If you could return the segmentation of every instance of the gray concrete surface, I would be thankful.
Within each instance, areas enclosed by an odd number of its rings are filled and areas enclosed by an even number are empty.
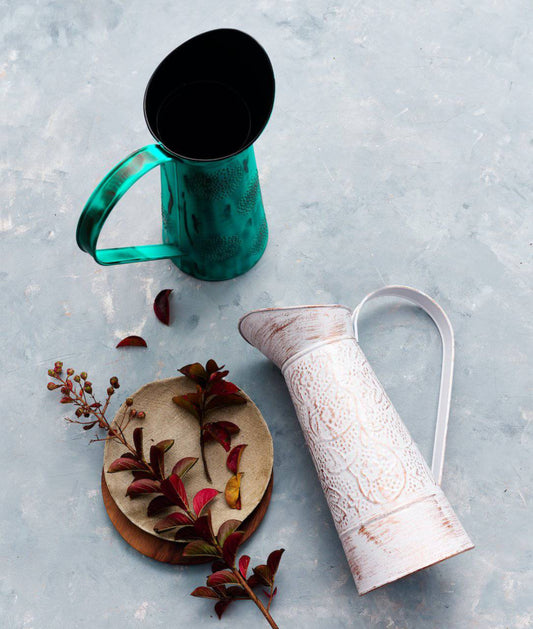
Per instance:
[[[102,506],[99,487],[101,446],[89,445],[86,433],[64,423],[62,409],[46,389],[46,369],[57,359],[90,373],[95,386],[103,387],[112,374],[122,379],[121,397],[149,380],[173,375],[182,363],[214,357],[230,366],[232,378],[256,400],[272,431],[275,449],[275,489],[268,516],[246,550],[257,560],[278,546],[286,547],[273,614],[282,628],[523,628],[533,626],[533,417],[531,365],[532,343],[532,240],[533,74],[532,5],[525,0],[356,1],[352,2],[260,0],[256,2],[24,1],[2,2],[1,118],[2,388],[1,437],[0,626],[7,628],[266,627],[252,605],[235,605],[219,624],[210,603],[187,596],[204,579],[205,567],[183,568],[160,565],[137,554],[115,533]],[[443,488],[478,548],[359,599],[280,373],[239,337],[236,326],[239,316],[256,307],[313,303],[356,304],[364,294],[386,283],[403,283],[421,288],[441,301],[455,326],[458,358]],[[251,273],[228,282],[209,284],[186,277],[166,261],[104,269],[77,249],[74,236],[79,211],[99,179],[124,155],[151,141],[142,116],[143,89],[152,71],[167,52],[196,33],[222,26],[237,27],[255,36],[269,52],[276,72],[277,96],[273,117],[255,148],[271,233],[267,252]],[[408,305],[370,305],[362,322],[362,346],[425,455],[430,455],[438,385],[440,344],[429,319]],[[157,174],[151,173],[122,201],[105,230],[106,243],[156,242],[159,232]],[[174,288],[172,327],[161,327],[152,314],[152,299],[161,288]],[[117,351],[116,340],[130,333],[142,334],[150,344],[147,351]]]

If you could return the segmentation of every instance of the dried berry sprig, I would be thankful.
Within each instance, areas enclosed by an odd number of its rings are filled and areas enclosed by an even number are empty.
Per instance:
[[[179,406],[189,412],[197,419],[200,426],[200,443],[202,460],[206,476],[209,482],[212,482],[208,469],[205,453],[205,443],[213,439],[221,444],[227,452],[231,446],[231,437],[239,432],[239,427],[234,423],[225,421],[207,422],[205,420],[207,415],[214,410],[231,406],[246,404],[246,398],[240,394],[240,388],[224,379],[229,372],[220,366],[211,358],[206,364],[205,369],[199,362],[187,365],[178,370],[197,385],[195,392],[173,397],[173,401]]]
[[[77,407],[75,413],[76,419],[65,417],[68,422],[82,425],[84,430],[89,430],[96,426],[102,429],[107,433],[104,437],[96,436],[90,442],[96,442],[113,440],[123,445],[129,451],[112,463],[108,471],[112,472],[125,471],[131,471],[138,477],[143,474],[151,477],[158,478],[157,469],[152,463],[157,459],[151,455],[151,462],[146,461],[143,454],[142,445],[142,428],[135,428],[133,435],[133,443],[129,442],[125,435],[125,430],[133,418],[144,419],[146,415],[144,411],[133,409],[133,398],[127,398],[122,415],[114,425],[106,418],[106,413],[114,392],[121,386],[116,376],[110,377],[110,385],[107,389],[107,396],[104,402],[98,402],[93,393],[92,383],[88,379],[88,374],[84,371],[77,374],[74,369],[69,368],[64,373],[62,361],[57,361],[52,369],[48,369],[48,374],[54,381],[48,383],[47,388],[52,391],[58,389],[63,395],[59,402],[63,404],[72,404]],[[151,447],[157,450],[163,448],[165,452],[174,442],[170,440]]]

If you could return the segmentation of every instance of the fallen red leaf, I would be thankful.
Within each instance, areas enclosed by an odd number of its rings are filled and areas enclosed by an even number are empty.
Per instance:
[[[119,342],[116,346],[116,348],[132,346],[133,347],[147,347],[147,343],[142,337],[133,335],[125,338]]]
[[[170,321],[170,312],[169,297],[173,289],[165,289],[160,291],[156,297],[153,306],[156,317],[164,324],[168,326]]]
[[[234,447],[229,453],[227,459],[227,467],[234,475],[238,473],[241,456],[243,451],[247,444],[241,444]]]

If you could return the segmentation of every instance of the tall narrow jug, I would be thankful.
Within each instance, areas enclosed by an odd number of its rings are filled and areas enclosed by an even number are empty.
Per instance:
[[[473,547],[470,540],[429,468],[368,362],[355,337],[351,310],[337,305],[263,309],[251,312],[240,319],[239,328],[243,337],[281,368],[358,590],[362,594]]]
[[[253,145],[266,126],[274,103],[275,81],[271,63],[265,50],[249,35],[239,30],[222,28],[197,35],[174,50],[156,68],[145,90],[144,109],[146,122],[157,143],[141,148],[124,159],[109,172],[93,191],[80,216],[76,236],[79,247],[91,255],[99,264],[108,265],[157,260],[168,258],[183,271],[201,280],[226,280],[246,272],[259,261],[267,245],[268,228],[263,205]],[[162,243],[101,249],[98,244],[100,233],[108,217],[124,194],[143,176],[158,165],[161,169]]]

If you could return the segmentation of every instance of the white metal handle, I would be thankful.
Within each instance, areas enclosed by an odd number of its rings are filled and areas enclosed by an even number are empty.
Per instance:
[[[437,416],[431,470],[436,483],[440,486],[442,479],[447,432],[450,409],[454,362],[454,335],[451,323],[445,312],[432,298],[418,290],[410,287],[393,285],[383,287],[367,295],[354,310],[352,317],[356,341],[358,341],[358,330],[357,325],[360,312],[363,306],[369,301],[379,297],[389,296],[402,298],[422,308],[432,319],[439,331],[442,343],[442,362],[441,377]]]

